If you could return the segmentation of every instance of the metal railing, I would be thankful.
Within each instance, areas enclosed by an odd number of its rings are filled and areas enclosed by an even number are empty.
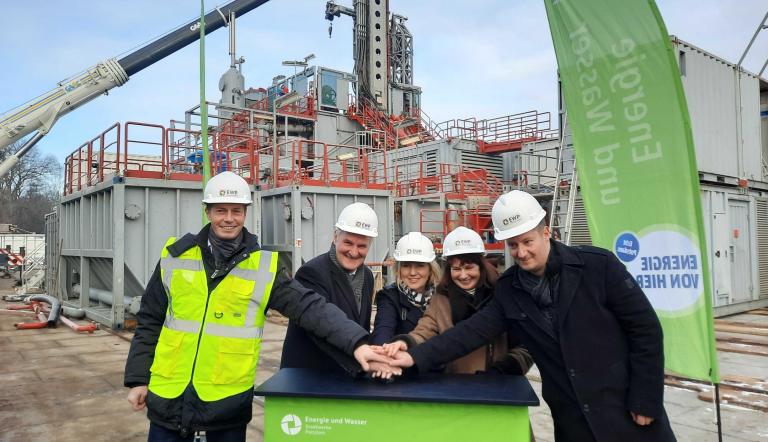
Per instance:
[[[37,287],[44,282],[45,270],[45,242],[41,242],[31,251],[26,253],[22,264],[21,275],[22,288],[26,291],[33,287]]]
[[[424,209],[420,210],[419,228],[421,233],[430,238],[439,250],[446,235],[451,231],[460,226],[466,227],[478,233],[485,243],[486,250],[503,250],[504,244],[494,240],[491,214],[492,204],[481,204],[474,208],[436,209]]]
[[[449,194],[454,198],[465,198],[469,195],[482,195],[497,196],[503,193],[504,185],[502,181],[490,174],[484,169],[470,168],[454,164],[419,161],[414,163],[402,164],[395,166],[393,176],[396,195],[400,197],[440,193]]]
[[[227,170],[235,172],[251,183],[261,183],[270,187],[289,185],[311,185],[354,188],[389,189],[386,166],[387,160],[386,152],[374,146],[381,140],[387,141],[387,135],[379,131],[368,131],[352,145],[333,144],[303,139],[287,140],[273,146],[271,142],[262,144],[258,135],[212,131],[209,136],[211,170],[215,173]],[[123,126],[115,124],[92,140],[82,145],[65,159],[65,195],[99,183],[111,175],[140,178],[171,179],[197,181],[202,179],[202,139],[199,131],[176,128],[166,128],[161,125],[127,121]],[[139,149],[155,153],[149,156],[134,154]]]
[[[523,143],[544,139],[554,139],[558,137],[559,130],[551,128],[551,113],[534,110],[490,119],[477,120],[476,118],[454,119],[436,123],[420,109],[419,116],[424,134],[429,136],[433,139],[461,139],[478,142],[480,153],[494,153],[519,149]]]
[[[271,164],[270,171],[261,182],[267,189],[292,185],[319,186],[329,187],[385,189],[389,187],[386,170],[386,153],[374,148],[362,146],[354,146],[325,143],[312,140],[290,140],[278,144],[274,152],[271,146],[258,151],[262,167]]]

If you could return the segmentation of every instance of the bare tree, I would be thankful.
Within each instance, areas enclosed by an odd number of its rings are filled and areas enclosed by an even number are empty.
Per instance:
[[[44,219],[42,215],[51,211],[59,199],[60,195],[58,190],[62,167],[53,155],[43,155],[36,147],[31,150],[4,176],[0,178],[0,223],[9,223],[18,225],[22,229],[34,232],[44,232]],[[21,148],[24,141],[20,141],[0,149],[0,162],[12,155]]]

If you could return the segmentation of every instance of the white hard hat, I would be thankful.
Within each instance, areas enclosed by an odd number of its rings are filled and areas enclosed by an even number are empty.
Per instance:
[[[345,207],[340,213],[335,227],[343,231],[370,237],[378,237],[378,219],[376,213],[371,207],[364,203],[356,202]]]
[[[432,242],[425,236],[419,232],[410,232],[399,240],[394,251],[394,259],[399,262],[420,262],[427,263],[432,262],[435,258],[434,248]]]
[[[497,240],[505,240],[509,238],[523,234],[537,227],[546,214],[536,199],[530,194],[526,192],[517,190],[513,190],[500,196],[494,204],[492,210],[492,219],[494,227],[494,235]]]
[[[485,250],[484,244],[482,239],[478,233],[464,226],[460,226],[455,229],[446,235],[443,245],[443,257],[448,257],[463,254],[477,253],[484,254]]]
[[[204,196],[202,202],[206,204],[225,203],[232,203],[249,205],[252,204],[250,188],[246,181],[241,177],[230,171],[226,171],[213,176],[206,185],[204,191]]]

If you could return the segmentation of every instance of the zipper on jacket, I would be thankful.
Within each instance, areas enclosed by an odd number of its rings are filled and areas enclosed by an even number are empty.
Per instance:
[[[208,278],[209,278],[206,274],[206,294],[207,292],[206,302],[198,336],[196,348],[190,380],[192,383],[196,366],[196,362],[198,354],[207,315],[207,309],[209,304],[211,293],[209,289]],[[247,253],[242,253],[242,259],[230,261],[231,267],[228,265],[224,267],[225,276],[235,267],[246,258],[250,255]],[[219,269],[214,269],[214,270],[210,277],[211,282],[218,274]],[[205,268],[205,264],[203,264],[203,268]],[[202,249],[201,251],[201,257],[202,255]]]
[[[201,341],[206,319],[207,315],[207,310],[211,294],[208,288],[207,278],[206,280],[206,290],[207,294],[203,317],[200,324],[200,328],[198,336],[192,370],[189,382],[192,382],[194,374],[196,367],[196,361],[198,356],[200,343]]]

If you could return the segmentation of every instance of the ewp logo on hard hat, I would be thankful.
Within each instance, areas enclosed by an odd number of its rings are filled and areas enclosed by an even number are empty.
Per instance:
[[[454,243],[455,246],[471,246],[471,241],[466,239],[459,239],[461,240],[456,240]]]
[[[355,227],[361,228],[367,230],[371,230],[371,224],[362,222],[361,221],[357,221],[355,224]]]
[[[288,414],[282,418],[281,423],[281,428],[284,433],[291,436],[296,435],[301,431],[302,424],[301,419],[297,416],[293,414]]]
[[[226,189],[222,189],[219,191],[219,195],[223,197],[226,196],[237,196],[238,194],[239,193],[235,190]]]
[[[520,214],[516,214],[516,215],[506,218],[502,221],[502,224],[506,226],[507,225],[514,223],[520,220],[521,216]]]
[[[421,254],[423,253],[422,249],[407,249],[406,252],[406,254]]]

